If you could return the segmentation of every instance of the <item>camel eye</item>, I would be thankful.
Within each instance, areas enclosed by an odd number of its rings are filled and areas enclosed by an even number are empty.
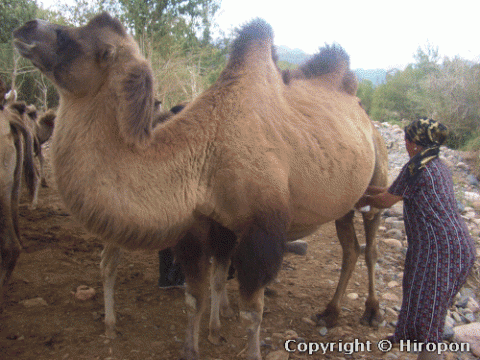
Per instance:
[[[59,50],[61,50],[67,48],[72,41],[69,37],[67,33],[61,30],[56,30],[57,36],[57,46]]]

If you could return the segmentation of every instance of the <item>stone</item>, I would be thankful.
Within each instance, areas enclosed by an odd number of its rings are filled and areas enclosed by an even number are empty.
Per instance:
[[[382,298],[385,300],[390,301],[394,301],[398,302],[400,300],[398,296],[392,293],[386,293],[382,295]]]
[[[298,335],[296,331],[292,330],[287,330],[284,334],[284,340],[294,340],[298,338]]]
[[[453,326],[449,325],[450,324],[445,324],[444,328],[443,337],[444,340],[451,340],[454,336],[454,330]]]
[[[469,169],[468,165],[466,165],[463,161],[462,163],[461,161],[457,163],[456,166],[457,169],[463,170],[465,171]]]
[[[355,300],[359,298],[359,295],[356,293],[351,293],[347,294],[347,297],[351,300]]]
[[[399,284],[397,281],[391,281],[387,283],[387,287],[390,288],[396,287],[400,285]]]
[[[86,301],[91,299],[95,297],[96,293],[94,289],[85,285],[82,285],[78,286],[76,291],[75,293],[71,292],[75,297],[77,300]]]
[[[466,307],[468,309],[473,313],[475,313],[480,311],[480,307],[477,301],[471,297],[469,297],[468,300]]]
[[[327,327],[324,326],[320,328],[319,331],[320,335],[322,336],[326,336],[328,332],[328,331]]]
[[[386,238],[388,239],[382,239],[382,242],[392,247],[399,249],[401,249],[403,246],[402,242],[396,239],[390,238]]]
[[[475,356],[480,357],[480,323],[476,322],[470,324],[458,326],[454,327],[454,333],[453,340],[458,343],[463,343],[468,342],[470,345],[470,350]]]
[[[404,236],[402,231],[398,229],[393,228],[389,230],[384,234],[388,237],[391,238],[398,240],[403,240]]]
[[[38,297],[36,298],[34,298],[21,301],[19,303],[24,305],[26,307],[46,306],[49,304],[43,299],[44,298]]]
[[[289,358],[289,353],[284,350],[278,350],[270,353],[266,356],[266,360],[288,360]]]
[[[306,255],[308,247],[308,243],[302,240],[297,240],[295,241],[286,243],[286,251],[289,252],[299,255]]]
[[[305,318],[302,318],[302,321],[308,325],[313,326],[317,325],[316,324],[314,321],[307,317],[303,317]]]
[[[469,174],[467,177],[467,181],[470,185],[474,186],[478,186],[480,185],[479,181],[476,176],[472,175],[474,174]]]

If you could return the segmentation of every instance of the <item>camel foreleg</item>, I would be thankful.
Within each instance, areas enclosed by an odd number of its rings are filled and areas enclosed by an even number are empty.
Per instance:
[[[187,311],[187,323],[185,340],[183,348],[183,353],[182,360],[199,360],[199,343],[200,322],[207,303],[209,294],[208,290],[210,271],[210,257],[201,241],[202,239],[196,235],[189,233],[183,238],[175,248],[178,260],[179,260],[185,273],[186,283],[185,299]]]
[[[275,278],[281,266],[285,249],[286,235],[285,227],[286,221],[280,217],[281,213],[271,217],[250,227],[241,238],[233,259],[239,282],[240,298],[240,317],[246,330],[247,338],[246,359],[251,360],[261,360],[260,345],[260,327],[263,315],[264,299],[264,287]]]
[[[220,330],[221,326],[220,319],[220,315],[227,317],[232,317],[234,313],[232,309],[230,308],[226,288],[226,284],[230,262],[228,259],[227,263],[221,263],[215,257],[213,265],[213,275],[211,278],[211,308],[208,340],[212,343],[216,345],[226,342],[226,339],[220,335]]]
[[[102,278],[103,278],[105,317],[105,325],[106,329],[105,333],[107,338],[114,339],[116,336],[115,328],[116,320],[114,306],[114,286],[117,273],[117,267],[120,261],[121,255],[121,249],[113,245],[107,244],[104,248],[101,254],[102,259],[100,265]]]

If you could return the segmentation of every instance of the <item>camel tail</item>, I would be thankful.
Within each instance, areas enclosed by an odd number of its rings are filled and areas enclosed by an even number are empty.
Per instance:
[[[260,47],[262,51],[268,56],[272,56],[272,47],[274,34],[272,28],[264,19],[256,18],[242,27],[237,33],[237,37],[233,43],[231,54],[231,60],[233,63],[240,62],[240,63],[244,62],[249,50],[251,50],[253,46]]]

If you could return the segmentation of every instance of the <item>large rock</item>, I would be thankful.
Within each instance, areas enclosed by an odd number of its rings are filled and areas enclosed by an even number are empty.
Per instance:
[[[453,329],[454,331],[454,336],[453,338],[456,343],[470,343],[470,350],[475,356],[480,357],[480,323],[476,322],[466,325],[457,326]]]

